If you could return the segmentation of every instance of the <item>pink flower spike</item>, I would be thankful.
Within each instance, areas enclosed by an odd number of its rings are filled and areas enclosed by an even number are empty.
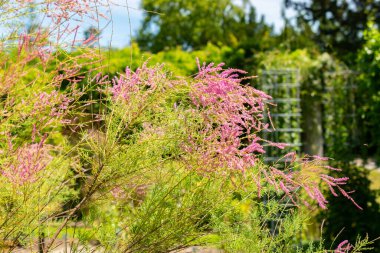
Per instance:
[[[348,241],[349,240],[345,240],[341,242],[335,250],[334,252],[337,253],[347,253],[353,248],[353,244],[352,246]]]
[[[323,161],[327,161],[330,159],[327,157],[323,157],[316,155],[314,155],[311,157],[317,160]]]
[[[342,169],[336,168],[326,165],[323,167],[325,168],[332,171],[342,171]]]

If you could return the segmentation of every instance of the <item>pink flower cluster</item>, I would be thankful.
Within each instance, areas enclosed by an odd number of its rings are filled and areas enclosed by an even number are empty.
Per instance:
[[[349,178],[345,177],[335,178],[324,173],[329,170],[336,170],[340,171],[340,169],[336,169],[326,165],[326,159],[319,157],[305,157],[297,159],[294,153],[289,153],[292,157],[292,161],[284,171],[271,166],[269,171],[261,170],[267,182],[274,186],[276,190],[280,190],[296,205],[298,205],[298,199],[301,194],[296,194],[298,190],[304,190],[307,194],[309,198],[317,202],[322,209],[326,209],[328,202],[321,191],[320,183],[325,183],[328,187],[330,191],[334,196],[338,197],[337,190],[343,196],[350,200],[357,208],[362,209],[354,200],[350,195],[351,192],[348,192],[341,187],[347,184]],[[303,204],[310,206],[309,202],[303,199]]]
[[[166,80],[165,74],[160,72],[161,67],[151,68],[147,67],[147,63],[144,63],[141,68],[139,68],[135,71],[133,71],[127,67],[124,74],[120,74],[120,75],[112,80],[112,86],[110,91],[114,100],[121,100],[125,102],[130,101],[131,97],[137,94],[142,95],[139,98],[140,101],[144,101],[150,93],[154,92],[156,90],[157,86],[162,80]]]
[[[13,152],[14,160],[5,165],[1,171],[2,175],[8,179],[12,183],[16,185],[23,185],[27,183],[35,182],[38,178],[38,173],[46,168],[46,167],[52,158],[49,154],[49,149],[44,143],[46,139],[45,135],[39,143],[30,144],[19,148]]]
[[[55,90],[54,90],[50,92],[43,92],[35,94],[35,100],[33,101],[22,100],[21,104],[27,108],[31,106],[32,109],[30,111],[26,110],[27,111],[22,112],[22,117],[27,118],[32,117],[38,124],[38,129],[42,129],[50,125],[58,120],[62,123],[66,123],[70,122],[65,117],[69,111],[70,104],[74,99]]]
[[[48,38],[48,34],[46,31],[42,32],[43,31],[37,31],[35,34],[31,35],[32,34],[21,33],[18,40],[18,55],[20,56],[23,50],[27,53],[26,56],[25,61],[28,62],[36,58],[38,58],[44,63],[46,63],[51,57],[51,50],[47,47],[46,46]]]
[[[188,144],[184,146],[185,151],[198,154],[198,170],[205,172],[221,172],[227,175],[229,171],[239,171],[244,172],[255,166],[260,159],[260,155],[264,153],[263,143],[283,149],[286,145],[282,143],[274,143],[262,139],[257,135],[262,131],[269,128],[269,125],[264,123],[263,118],[266,111],[265,104],[271,97],[260,91],[250,86],[241,84],[240,74],[245,74],[244,71],[233,69],[222,70],[222,64],[215,67],[213,64],[200,66],[199,73],[195,78],[196,82],[190,94],[192,102],[197,108],[197,112],[201,114],[202,120],[202,126],[198,135],[189,136]],[[342,187],[348,182],[348,177],[335,178],[326,174],[326,170],[337,170],[326,165],[327,158],[314,156],[310,157],[297,158],[295,153],[288,153],[283,158],[287,167],[283,169],[279,169],[274,166],[268,166],[262,165],[258,166],[259,171],[253,179],[257,186],[259,198],[261,194],[262,184],[270,183],[277,191],[283,192],[296,206],[301,200],[306,206],[310,205],[307,201],[300,198],[299,190],[304,190],[311,199],[316,201],[321,208],[325,209],[327,202],[320,187],[320,182],[326,183],[332,194],[338,197],[337,190],[342,195],[352,201],[357,207],[362,209]]]
[[[91,20],[97,23],[100,22],[100,18],[107,19],[109,18],[103,13],[105,8],[103,7],[109,7],[109,1],[105,0],[18,0],[14,1],[9,1],[3,4],[4,12],[5,13],[9,12],[10,19],[16,19],[23,16],[28,16],[32,7],[33,12],[41,14],[37,17],[45,20],[43,21],[49,20],[50,22],[49,26],[38,27],[39,30],[44,30],[49,36],[49,44],[53,42],[52,38],[56,37],[55,43],[60,45],[60,47],[70,44],[73,46],[79,42],[83,45],[85,45],[98,39],[94,34],[89,40],[76,40],[79,25],[73,26],[73,20],[82,23]],[[41,57],[44,57],[46,53],[42,50],[40,50]],[[71,43],[67,43],[70,37],[74,37]],[[27,33],[33,34],[36,32],[30,31]],[[12,10],[18,10],[17,13]],[[49,49],[50,52],[55,50]]]
[[[64,115],[64,114],[67,110],[69,106],[70,102],[72,102],[72,98],[68,98],[68,97],[64,95],[59,93],[59,92],[55,90],[49,93],[43,92],[38,95],[37,94],[38,99],[34,104],[33,108],[33,112],[36,113],[41,113],[39,112],[44,111],[48,108],[50,111],[49,116],[52,117],[60,117]]]
[[[50,0],[46,1],[48,7],[53,13],[58,15],[53,17],[58,18],[62,18],[66,20],[70,18],[70,13],[73,13],[81,15],[85,14],[90,10],[91,4],[95,4],[98,0],[55,0],[53,1]]]
[[[265,110],[265,102],[272,97],[250,86],[241,84],[240,74],[246,74],[243,70],[232,69],[222,70],[223,63],[216,66],[212,64],[200,66],[198,62],[199,72],[194,81],[196,82],[191,91],[190,96],[192,102],[201,114],[203,122],[203,128],[200,132],[201,139],[194,136],[190,138],[192,147],[187,147],[187,150],[197,150],[201,153],[200,165],[200,169],[204,171],[214,171],[218,169],[227,170],[235,170],[244,171],[250,167],[254,166],[258,159],[258,155],[264,153],[262,140],[257,134],[263,130],[269,128],[268,124],[263,123],[263,119]]]

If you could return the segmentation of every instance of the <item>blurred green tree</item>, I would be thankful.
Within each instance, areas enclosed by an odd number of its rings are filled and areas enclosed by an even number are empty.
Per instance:
[[[358,86],[358,121],[360,124],[360,138],[362,143],[361,152],[367,157],[374,157],[377,162],[380,163],[380,132],[376,130],[380,123],[379,117],[380,107],[380,89],[379,85],[380,71],[380,31],[371,23],[369,27],[364,33],[365,44],[357,56],[357,64],[360,71]]]
[[[363,33],[369,20],[373,20],[375,23],[380,24],[380,2],[377,0],[348,0],[344,1],[338,0],[313,0],[309,1],[291,0],[285,0],[285,4],[286,8],[294,8],[297,12],[298,20],[309,24],[315,32],[313,38],[320,46],[324,50],[335,53],[346,61],[351,61],[360,47],[364,44]]]
[[[267,38],[271,37],[273,29],[265,23],[264,18],[258,21],[255,9],[250,2],[246,0],[242,0],[240,4],[230,0],[222,0],[218,1],[210,0],[198,1],[168,0],[143,0],[141,4],[143,9],[146,10],[144,20],[137,36],[137,42],[142,49],[157,52],[179,46],[186,50],[196,50],[205,46],[209,43],[216,45],[226,45],[235,47],[241,44],[248,45],[259,49],[269,47]]]
[[[311,52],[311,51],[315,51],[317,54],[319,50],[317,43],[313,40],[314,32],[309,24],[298,20],[297,21],[296,25],[292,24],[291,20],[283,14],[284,23],[284,27],[281,31],[277,37],[277,49],[281,49],[285,50],[294,51],[298,49],[306,49]]]

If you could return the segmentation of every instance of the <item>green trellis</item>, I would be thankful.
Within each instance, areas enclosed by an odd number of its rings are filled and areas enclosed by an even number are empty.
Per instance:
[[[264,138],[273,142],[287,144],[287,150],[291,151],[300,152],[301,150],[301,134],[302,130],[301,125],[301,107],[300,84],[300,73],[298,69],[273,69],[262,71],[260,78],[261,82],[261,88],[273,98],[269,102],[274,106],[269,106],[271,119],[267,118],[266,120],[269,124],[270,120],[274,125],[269,130],[265,131]],[[265,159],[268,162],[276,162],[284,155],[284,151],[278,149],[278,148],[267,145]]]

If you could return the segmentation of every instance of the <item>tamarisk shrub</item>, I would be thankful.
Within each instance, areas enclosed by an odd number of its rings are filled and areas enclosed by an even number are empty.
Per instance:
[[[296,212],[287,215],[284,223],[277,223],[283,234],[275,239],[265,224],[276,216],[283,209],[275,198],[265,205],[259,199],[253,200],[250,196],[268,192],[268,184],[280,193],[284,193],[294,204],[299,205],[298,192],[303,189],[324,208],[326,203],[315,180],[319,178],[325,179],[330,187],[340,187],[348,178],[335,179],[321,173],[325,168],[322,158],[305,158],[297,162],[293,154],[288,154],[294,161],[287,166],[295,171],[284,171],[263,164],[260,159],[265,144],[272,145],[259,137],[259,132],[269,127],[261,122],[268,96],[250,87],[242,87],[238,76],[233,75],[234,71],[208,67],[207,75],[198,74],[194,80],[171,79],[161,66],[150,68],[146,64],[134,72],[128,69],[107,83],[104,78],[98,77],[93,80],[100,83],[107,98],[104,104],[107,108],[99,117],[102,125],[82,132],[82,138],[75,148],[77,152],[68,154],[65,159],[79,155],[82,168],[72,179],[77,177],[84,182],[82,192],[77,205],[65,212],[65,216],[45,247],[45,251],[49,251],[58,236],[71,220],[75,220],[79,210],[86,207],[90,214],[81,216],[87,230],[78,232],[77,238],[81,244],[88,245],[88,240],[95,237],[105,249],[116,252],[121,249],[126,252],[157,252],[175,250],[192,244],[209,243],[205,234],[216,234],[221,236],[220,245],[226,249],[240,251],[245,248],[250,252],[257,250],[294,249],[294,243],[291,239],[298,233],[302,219]],[[36,214],[44,219],[37,219],[38,226],[47,226],[59,212],[53,212],[52,216],[39,210]],[[29,181],[28,186],[52,180],[52,175],[48,173]],[[213,103],[207,104],[206,90],[220,95]],[[56,181],[69,188],[70,174],[67,170],[66,176]],[[11,183],[18,170],[13,170],[13,174],[4,170],[3,177]],[[36,164],[34,172],[36,176],[49,167],[45,164]],[[240,190],[240,201],[230,197]],[[40,206],[42,200],[28,197]],[[254,247],[247,247],[243,242],[253,243]],[[23,156],[18,155],[19,163],[23,164]],[[16,168],[18,163],[5,163]],[[235,245],[237,235],[241,244]],[[33,232],[26,236],[32,240]],[[40,110],[50,114],[52,110]],[[65,103],[58,108],[67,108]],[[241,119],[233,114],[243,115]],[[53,116],[63,117],[62,113]],[[42,146],[45,140],[36,145]],[[30,117],[35,115],[32,109]],[[231,205],[235,207],[231,214]],[[21,147],[18,152],[24,152]]]
[[[323,173],[329,169],[324,158],[314,157],[296,158],[294,154],[284,155],[292,158],[284,171],[262,163],[263,145],[284,145],[267,142],[259,137],[259,132],[270,127],[261,122],[269,96],[249,86],[241,86],[237,70],[223,70],[221,66],[203,65],[194,79],[171,79],[161,66],[149,67],[145,64],[135,71],[129,69],[115,77],[109,82],[110,88],[105,88],[104,93],[108,96],[107,111],[102,117],[104,123],[102,128],[85,136],[83,148],[86,160],[94,172],[97,181],[94,187],[100,190],[92,196],[98,196],[97,201],[87,203],[94,214],[83,218],[89,228],[94,221],[103,225],[95,228],[96,237],[107,249],[116,251],[121,249],[126,252],[155,252],[175,250],[193,244],[209,243],[205,234],[220,234],[220,246],[229,250],[242,252],[255,252],[265,250],[282,252],[295,248],[294,238],[299,232],[306,214],[295,211],[285,211],[276,198],[270,197],[269,192],[274,189],[298,206],[313,200],[325,209],[327,203],[318,185],[322,179],[334,194],[339,193],[353,201],[342,187],[348,178],[333,178]],[[277,216],[279,212],[285,213],[285,222],[277,222],[278,229],[283,232],[274,238],[266,224]],[[263,193],[272,199],[265,205],[260,199]],[[233,197],[237,191],[240,196],[238,201]],[[299,193],[303,190],[307,193],[304,197]],[[236,238],[240,238],[240,244],[236,245]],[[93,178],[87,184],[94,184]],[[236,206],[232,212],[230,206]],[[252,199],[253,195],[259,198]]]
[[[27,1],[1,2],[0,6],[9,20],[26,15],[31,6],[50,20],[50,27],[40,27],[35,32],[6,37],[1,49],[0,108],[0,172],[0,242],[9,246],[6,250],[11,251],[19,245],[47,253],[61,243],[60,237],[69,230],[72,249],[111,252],[165,252],[176,251],[191,245],[212,244],[232,252],[285,252],[297,249],[296,239],[308,214],[301,209],[285,209],[271,193],[275,191],[278,195],[297,206],[315,201],[323,208],[327,208],[327,202],[320,189],[318,182],[325,182],[335,196],[340,194],[356,203],[343,188],[349,178],[334,178],[325,174],[326,164],[323,158],[314,157],[296,158],[294,154],[284,154],[285,158],[291,158],[284,171],[273,165],[263,165],[264,145],[271,145],[283,148],[283,144],[268,142],[260,137],[260,132],[270,127],[263,122],[270,96],[241,82],[244,71],[232,69],[223,69],[221,65],[199,65],[199,73],[193,78],[174,78],[161,66],[149,67],[146,63],[135,71],[129,68],[113,77],[103,76],[97,68],[102,59],[93,49],[75,49],[75,45],[89,43],[77,39],[78,26],[71,27],[70,19],[86,16],[98,21],[101,13],[96,12],[102,1],[60,1]],[[267,224],[275,219],[279,212],[283,214],[284,222],[276,221],[277,235],[273,235]],[[95,87],[100,97],[92,100],[93,90],[88,91],[84,87]],[[94,239],[99,242],[97,250],[89,244]],[[88,73],[80,73],[84,66],[92,70]],[[73,41],[64,40],[72,34]]]

